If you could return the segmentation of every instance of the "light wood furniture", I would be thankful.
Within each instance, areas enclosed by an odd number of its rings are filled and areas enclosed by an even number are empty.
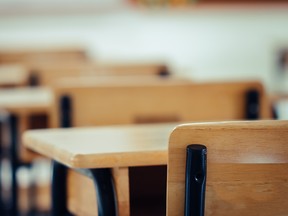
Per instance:
[[[23,65],[11,64],[7,64],[5,65],[0,65],[0,87],[16,87],[23,86],[28,84],[28,72],[25,67],[21,66]]]
[[[134,79],[142,79],[138,76],[166,76],[171,75],[166,66],[160,64],[152,63],[136,63],[130,62],[119,64],[121,63],[101,63],[89,61],[85,61],[63,61],[51,63],[51,62],[46,63],[41,62],[32,66],[28,66],[30,70],[31,77],[35,77],[37,79],[38,85],[45,86],[50,86],[59,79],[67,77],[79,77],[84,76],[94,79],[94,78],[99,79],[104,76],[104,77],[108,76],[113,78],[113,76],[134,76]]]
[[[81,59],[82,60],[86,60],[86,55],[85,50],[83,47],[75,45],[71,46],[53,46],[45,47],[19,47],[15,48],[11,47],[5,47],[7,48],[2,47],[0,51],[0,64],[7,63],[21,63],[33,65],[33,64],[41,62],[46,62],[56,61],[60,62],[64,60],[72,62],[72,61]]]
[[[52,91],[47,88],[31,88],[24,88],[2,89],[0,91],[0,115],[10,114],[6,121],[8,123],[10,144],[7,148],[9,149],[9,162],[11,163],[12,175],[12,193],[12,214],[16,214],[18,203],[17,196],[18,198],[18,190],[16,173],[18,168],[21,164],[30,163],[36,158],[34,157],[40,157],[24,148],[19,139],[21,134],[26,130],[32,127],[30,120],[36,116],[38,118],[47,117],[49,114],[50,107],[52,103]],[[46,127],[47,125],[47,118],[46,120]]]
[[[169,144],[168,175],[168,189],[167,210],[169,216],[180,215],[184,215],[185,180],[186,154],[186,147],[190,144],[201,144],[207,146],[207,166],[206,193],[205,216],[216,215],[227,216],[233,215],[237,216],[244,215],[256,216],[257,215],[272,216],[288,215],[287,205],[288,159],[287,155],[288,151],[287,141],[288,139],[288,121],[271,121],[231,122],[197,123],[178,126],[171,134]]]
[[[128,174],[127,167],[134,166],[162,165],[167,163],[167,147],[169,135],[176,124],[160,124],[158,125],[118,126],[108,127],[56,129],[48,129],[29,131],[24,133],[23,140],[24,144],[30,149],[47,157],[53,159],[79,171],[79,169],[109,168],[113,168],[113,173],[118,199],[119,215],[129,215],[129,193]],[[94,186],[92,180],[80,175],[74,171],[69,171],[68,176],[68,198],[67,200],[68,208],[72,213],[86,215],[95,215],[97,211],[96,198],[95,191],[90,188]]]
[[[78,168],[96,168],[119,167],[151,165],[167,164],[167,145],[169,134],[176,125],[176,123],[168,124],[154,124],[117,126],[88,127],[53,129],[45,129],[33,130],[25,132],[23,138],[24,145],[30,149],[47,157],[59,161],[69,167]]]
[[[30,113],[49,113],[50,107],[53,100],[53,93],[51,89],[43,87],[37,87],[33,88],[27,87],[22,88],[6,89],[0,89],[0,109],[8,111],[9,113],[13,113],[17,115],[27,115]]]
[[[18,124],[17,125],[17,130],[20,136],[25,130],[30,129],[29,122],[29,117],[32,115],[49,115],[51,109],[51,105],[53,100],[53,94],[50,88],[36,87],[38,88],[22,87],[24,88],[4,89],[0,89],[0,109],[1,110],[7,112],[11,115],[16,116]],[[17,148],[18,150],[18,155],[19,159],[23,162],[32,162],[35,155],[28,151],[20,144]],[[1,111],[0,111],[0,115],[1,115]],[[20,140],[16,141],[19,142]]]
[[[178,79],[163,79],[157,78],[143,78],[139,80],[124,78],[108,79],[110,78],[98,79],[64,79],[55,85],[55,99],[51,121],[51,127],[59,127],[60,123],[60,115],[59,102],[62,96],[68,96],[72,104],[72,126],[106,125],[144,123],[147,122],[168,121],[172,122],[179,121],[235,120],[240,119],[245,119],[247,115],[247,92],[251,90],[257,91],[259,97],[252,107],[258,114],[258,118],[271,118],[271,112],[268,99],[261,84],[257,82],[195,83],[188,80]]]
[[[85,126],[127,124],[162,122],[193,121],[244,119],[247,117],[247,106],[248,100],[247,93],[251,90],[257,91],[258,99],[252,103],[252,111],[256,109],[258,118],[268,118],[271,116],[265,93],[261,84],[257,82],[219,83],[206,83],[197,84],[187,80],[175,79],[145,78],[138,80],[126,77],[124,78],[110,79],[106,78],[101,80],[89,79],[64,79],[59,82],[55,89],[55,103],[51,120],[52,127],[59,127],[64,118],[60,118],[63,112],[60,108],[59,103],[64,97],[66,105],[70,104],[70,110],[63,111],[70,116],[69,121],[72,126]],[[80,199],[79,201],[74,203],[81,203]]]

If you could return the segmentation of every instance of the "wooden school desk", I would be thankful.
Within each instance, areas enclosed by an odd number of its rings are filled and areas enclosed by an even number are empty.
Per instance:
[[[129,215],[129,181],[126,171],[125,167],[137,166],[163,165],[167,164],[168,144],[169,135],[176,124],[153,124],[149,125],[122,126],[79,128],[53,129],[46,129],[30,131],[25,132],[23,138],[24,145],[30,149],[90,177],[94,180],[97,189],[98,215],[114,215],[116,210],[121,215]],[[66,199],[66,194],[65,187],[66,183],[63,166],[59,164],[58,170],[54,169],[52,186],[54,191],[53,198],[54,202],[59,205],[53,215],[64,215],[66,210],[66,204],[69,211],[75,214],[86,215],[91,214],[91,208],[95,215],[97,211],[96,199],[91,196],[91,188],[89,191],[89,182],[83,182],[79,185],[69,186],[67,192],[68,196]],[[113,180],[111,183],[111,174],[109,169],[102,168],[114,168],[113,171],[117,200],[114,199],[114,189]],[[70,172],[68,176],[75,175],[81,178],[79,174]],[[101,182],[104,175],[105,179]],[[103,172],[101,175],[97,172]]]
[[[198,121],[240,119],[269,118],[269,109],[265,92],[261,84],[257,82],[211,83],[194,83],[188,80],[181,80],[167,78],[168,79],[144,78],[137,80],[124,78],[102,80],[84,79],[67,79],[59,81],[59,85],[55,90],[55,98],[51,120],[51,126],[56,127],[63,126],[63,122],[69,123],[69,126],[80,127],[90,126],[111,125],[185,121]],[[156,206],[161,207],[162,215],[165,211],[165,199],[166,165],[155,167],[137,167],[129,169],[131,196],[131,215],[141,209],[154,211],[155,202],[151,201],[150,194],[158,196],[157,202],[163,204]],[[149,177],[152,172],[159,176],[154,182],[149,183]],[[138,186],[141,181],[141,187]],[[142,176],[140,180],[138,176]],[[142,206],[145,202],[146,206]],[[156,173],[155,168],[158,169]]]
[[[29,118],[32,114],[35,115],[42,114],[47,115],[52,101],[52,92],[47,88],[30,88],[0,89],[0,115],[4,115],[8,113],[8,117],[4,123],[8,123],[9,127],[10,137],[9,156],[10,154],[9,162],[11,163],[12,175],[12,191],[11,195],[12,197],[11,204],[12,212],[17,211],[17,186],[16,173],[18,166],[22,163],[30,163],[35,157],[35,155],[25,150],[21,144],[19,145],[20,142],[19,135],[29,128]]]

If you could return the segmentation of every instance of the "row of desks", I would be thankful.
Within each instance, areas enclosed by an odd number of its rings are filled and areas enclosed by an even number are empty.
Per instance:
[[[162,124],[161,125],[123,126],[82,128],[60,129],[55,129],[32,131],[26,133],[23,140],[27,147],[45,156],[77,170],[81,169],[112,168],[124,168],[125,176],[125,181],[128,182],[127,175],[127,171],[128,167],[134,166],[167,165],[168,149],[168,139],[171,132],[176,124]],[[4,90],[0,93],[3,97],[0,100],[0,107],[4,108],[10,112],[17,115],[21,118],[25,118],[30,112],[49,112],[53,98],[52,92],[46,88],[34,88],[32,89],[24,89]],[[122,209],[120,205],[121,215],[129,215],[129,202],[129,198],[126,197],[123,202],[127,202]],[[129,193],[128,188],[123,194]],[[235,89],[234,83],[230,85]],[[221,91],[226,89],[221,87]],[[223,103],[228,104],[228,100]],[[152,86],[157,84],[154,82]],[[126,188],[130,186],[126,184]],[[199,100],[203,101],[203,98]]]

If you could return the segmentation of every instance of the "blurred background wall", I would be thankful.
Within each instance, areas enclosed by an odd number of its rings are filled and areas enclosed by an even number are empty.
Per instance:
[[[0,47],[3,48],[12,46],[19,47],[41,46],[78,44],[86,47],[89,51],[89,55],[96,60],[106,61],[145,60],[165,60],[177,72],[198,80],[248,79],[255,78],[263,80],[268,90],[273,91],[279,87],[279,83],[275,84],[274,74],[277,69],[277,57],[279,50],[288,46],[288,14],[285,6],[254,5],[250,7],[244,6],[206,6],[170,9],[160,9],[156,7],[148,8],[133,8],[124,6],[117,1],[109,1],[105,4],[94,8],[89,5],[89,1],[82,5],[68,2],[62,4],[55,2],[53,8],[49,8],[53,3],[46,5],[43,2],[30,8],[28,3],[14,3],[19,7],[13,7],[13,3],[3,0],[0,12]]]

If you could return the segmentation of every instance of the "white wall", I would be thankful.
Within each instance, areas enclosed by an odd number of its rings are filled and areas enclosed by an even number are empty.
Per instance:
[[[134,11],[130,10],[114,11],[92,15],[64,16],[24,16],[20,17],[10,16],[0,16],[0,48],[6,46],[23,46],[47,44],[65,44],[74,43],[83,44],[89,49],[91,56],[103,60],[128,60],[132,59],[139,60],[143,59],[150,60],[156,59],[169,61],[171,66],[178,69],[179,73],[183,73],[197,80],[242,79],[258,78],[264,81],[269,90],[273,90],[272,74],[275,70],[275,53],[280,46],[288,46],[288,10],[282,9],[238,9],[228,10],[207,8],[209,9],[168,11]]]

